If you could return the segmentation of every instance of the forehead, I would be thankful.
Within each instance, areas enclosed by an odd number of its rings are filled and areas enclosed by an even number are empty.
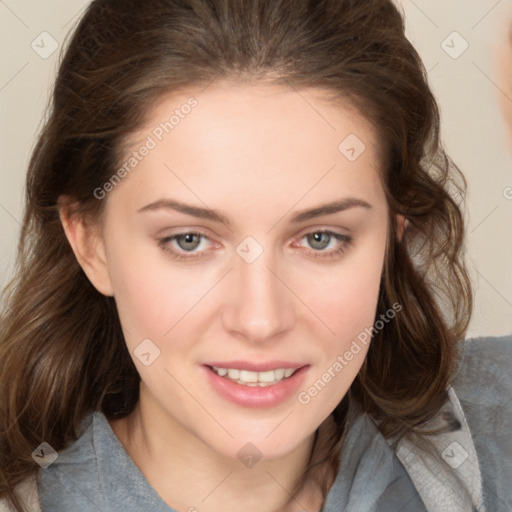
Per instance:
[[[291,86],[260,83],[238,83],[225,80],[202,88],[194,87],[160,97],[147,112],[145,125],[134,135],[140,139],[163,124],[172,131],[173,136],[180,132],[194,133],[190,139],[192,143],[208,142],[227,133],[231,139],[248,135],[259,135],[261,139],[280,129],[280,141],[294,140],[310,140],[312,145],[323,139],[324,143],[336,146],[340,137],[351,130],[359,135],[369,145],[375,145],[377,134],[372,124],[346,99],[325,90],[311,87],[298,89]],[[190,102],[195,102],[196,107],[190,108]],[[173,126],[168,126],[169,120]],[[170,134],[164,129],[166,135]]]
[[[131,192],[137,194],[137,204],[169,191],[187,188],[189,197],[194,196],[231,200],[235,193],[243,200],[248,197],[274,198],[281,202],[307,194],[312,201],[330,192],[336,200],[342,192],[353,193],[365,191],[374,197],[381,194],[379,178],[380,160],[376,132],[371,123],[347,103],[331,100],[326,92],[318,89],[295,90],[291,87],[262,84],[236,84],[227,82],[209,86],[204,89],[192,88],[160,98],[148,112],[143,127],[136,133],[126,157],[149,142],[151,149],[130,174]],[[341,184],[345,190],[336,193]]]

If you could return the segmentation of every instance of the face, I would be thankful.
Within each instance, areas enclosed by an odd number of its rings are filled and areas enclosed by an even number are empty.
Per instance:
[[[342,399],[363,363],[369,345],[358,342],[358,352],[353,341],[374,322],[388,230],[388,207],[379,178],[379,160],[376,136],[370,124],[351,109],[327,102],[320,90],[301,91],[266,85],[223,84],[166,97],[153,108],[132,149],[133,169],[106,194],[102,233],[107,277],[118,308],[128,349],[141,377],[141,400],[161,420],[203,443],[222,456],[233,458],[247,442],[254,444],[265,458],[282,457],[308,438]]]

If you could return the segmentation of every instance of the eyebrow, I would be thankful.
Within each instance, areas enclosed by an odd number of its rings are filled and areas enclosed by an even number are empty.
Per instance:
[[[171,209],[187,215],[210,220],[230,226],[231,224],[228,218],[224,215],[217,211],[205,208],[189,205],[173,199],[162,199],[149,204],[139,209],[138,212],[142,212],[153,211],[163,209]],[[367,209],[372,209],[372,206],[364,200],[352,197],[351,197],[297,212],[293,216],[290,221],[292,223],[299,223],[319,216],[331,214],[357,207],[361,207]]]

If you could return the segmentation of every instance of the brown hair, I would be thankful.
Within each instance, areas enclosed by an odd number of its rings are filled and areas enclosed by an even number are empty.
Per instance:
[[[74,441],[85,413],[100,410],[109,418],[128,416],[138,401],[139,377],[125,344],[114,300],[99,293],[87,279],[68,244],[58,214],[58,198],[68,196],[78,203],[76,214],[98,219],[105,204],[93,195],[117,170],[128,139],[142,124],[152,104],[166,94],[194,85],[207,84],[218,78],[285,84],[295,88],[318,87],[356,107],[376,128],[382,144],[382,181],[390,208],[390,227],[376,319],[397,302],[404,308],[385,328],[375,333],[366,359],[348,394],[316,432],[314,449],[304,479],[318,480],[326,494],[337,472],[348,402],[353,400],[376,419],[384,436],[400,436],[421,430],[421,425],[440,409],[457,361],[457,342],[465,337],[472,309],[472,291],[463,255],[464,221],[459,203],[464,197],[467,181],[445,153],[439,139],[439,114],[421,59],[404,35],[404,19],[391,0],[95,0],[90,4],[68,44],[60,66],[47,119],[30,159],[26,187],[26,206],[15,277],[6,288],[0,335],[0,491],[22,512],[12,488],[38,469],[30,454],[44,440],[59,452]],[[397,236],[396,214],[404,215],[410,224],[401,242]]]

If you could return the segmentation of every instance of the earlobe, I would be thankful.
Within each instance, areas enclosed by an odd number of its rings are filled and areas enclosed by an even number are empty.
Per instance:
[[[402,241],[404,234],[407,230],[409,222],[409,220],[407,219],[402,215],[397,214],[397,237],[399,241]]]
[[[103,239],[97,228],[86,223],[84,219],[80,215],[71,213],[71,207],[59,206],[59,215],[65,234],[79,264],[90,281],[97,290],[104,295],[109,296],[114,295],[108,271],[105,248]]]

